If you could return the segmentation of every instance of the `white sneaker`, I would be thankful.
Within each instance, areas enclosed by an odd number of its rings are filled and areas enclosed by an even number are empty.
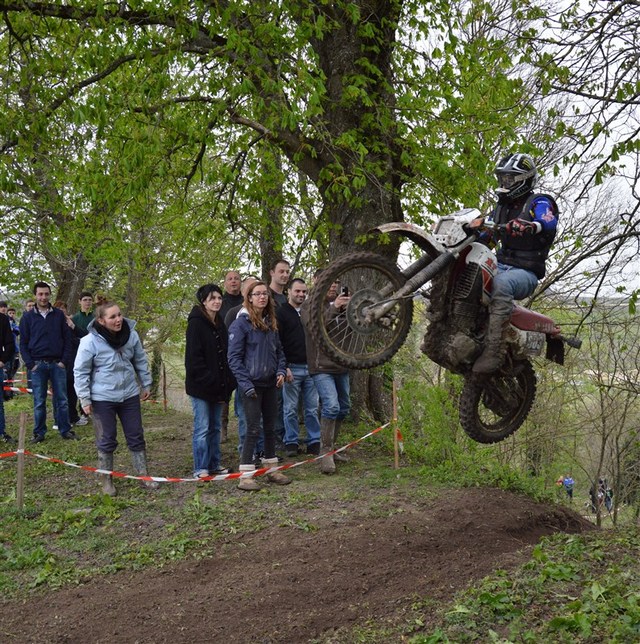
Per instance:
[[[89,419],[85,416],[82,416],[75,424],[75,426],[85,426],[89,423]]]

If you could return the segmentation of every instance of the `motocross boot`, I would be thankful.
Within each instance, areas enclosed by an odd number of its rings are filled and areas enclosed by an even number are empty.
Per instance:
[[[509,324],[510,316],[491,314],[489,319],[488,328],[485,338],[483,352],[475,362],[472,368],[472,372],[476,374],[489,374],[495,372],[502,366],[506,352],[506,348],[505,335]]]

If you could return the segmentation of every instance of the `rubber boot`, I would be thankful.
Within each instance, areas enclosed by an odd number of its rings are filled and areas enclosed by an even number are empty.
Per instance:
[[[103,474],[97,474],[98,478],[101,483],[103,495],[104,494],[115,498],[117,491],[113,483],[111,475]],[[98,468],[104,470],[113,471],[113,453],[109,453],[98,451]]]
[[[510,316],[504,316],[492,314],[489,319],[488,328],[485,338],[483,352],[475,362],[472,368],[472,372],[478,374],[489,374],[494,372],[500,368],[504,360],[506,351],[505,334],[509,324]]]
[[[293,481],[282,473],[283,472],[275,471],[277,472],[267,473],[267,480],[275,484],[280,485],[288,485]],[[265,458],[262,459],[262,463],[263,467],[269,468],[278,466],[278,457],[269,459]]]
[[[323,455],[329,452],[333,451],[335,427],[336,422],[335,419],[330,419],[322,417],[321,420],[321,441],[320,454]],[[336,468],[333,455],[331,456],[324,456],[320,460],[320,471],[325,474],[335,474]]]
[[[238,489],[246,491],[259,491],[261,487],[253,476],[249,478],[241,478],[238,484]],[[254,464],[240,464],[239,469],[239,473],[246,472],[253,472],[257,469]]]
[[[345,452],[336,452],[333,456],[334,462],[339,463],[348,463],[351,459],[347,456]],[[335,423],[334,438],[334,445],[338,445],[338,437],[340,429],[342,424],[342,420],[336,419]]]
[[[136,472],[139,476],[148,476],[147,463],[145,450],[140,450],[142,451],[131,452],[133,465]],[[141,481],[144,488],[151,489],[158,489],[160,485],[155,481]]]

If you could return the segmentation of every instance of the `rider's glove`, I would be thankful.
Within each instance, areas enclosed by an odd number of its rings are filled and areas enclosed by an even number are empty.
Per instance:
[[[255,388],[252,387],[245,392],[245,396],[249,398],[257,398],[257,393],[255,389]]]
[[[539,232],[538,223],[519,219],[515,219],[507,223],[506,230],[508,234],[514,237],[521,237],[527,235],[534,235]]]

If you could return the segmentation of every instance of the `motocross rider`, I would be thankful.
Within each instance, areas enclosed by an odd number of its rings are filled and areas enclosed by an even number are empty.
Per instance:
[[[479,374],[492,373],[501,367],[506,353],[505,335],[513,308],[513,300],[520,300],[529,296],[545,274],[545,261],[555,237],[559,213],[557,204],[551,195],[533,192],[537,179],[537,171],[533,158],[527,154],[515,153],[502,158],[495,168],[499,186],[496,190],[498,201],[488,219],[498,224],[506,224],[505,228],[493,233],[499,245],[497,250],[498,272],[493,282],[493,289],[489,310],[490,315],[483,351],[472,367],[473,372]],[[472,222],[471,228],[480,228],[485,221],[481,218]],[[486,241],[482,232],[481,240]]]

